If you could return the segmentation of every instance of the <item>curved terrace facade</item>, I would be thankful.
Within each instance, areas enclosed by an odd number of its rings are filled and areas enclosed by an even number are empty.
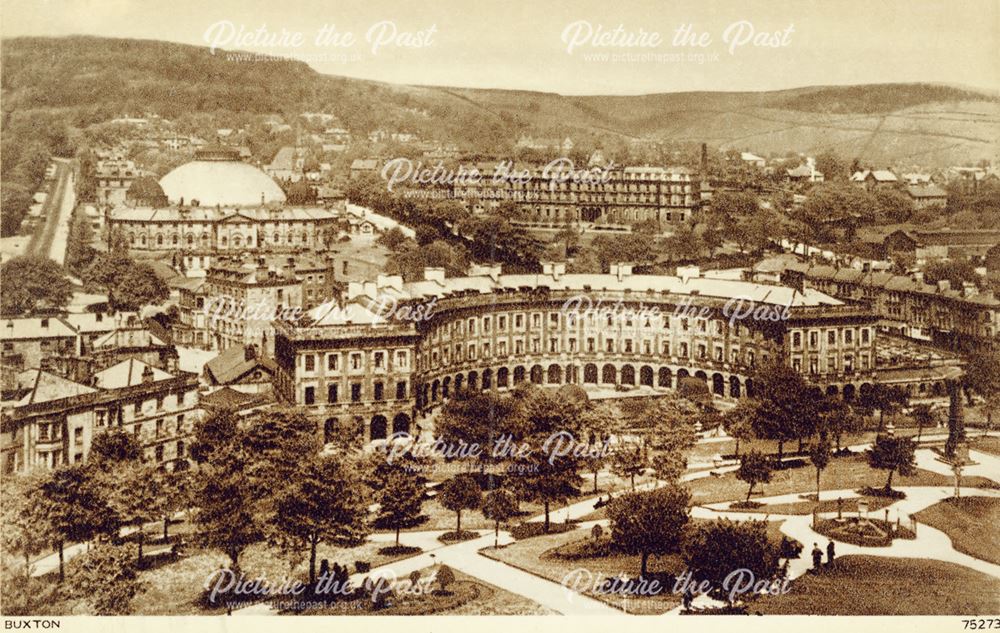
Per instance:
[[[883,378],[929,393],[944,393],[944,383],[960,374],[961,368],[946,362],[920,364],[916,373],[877,367],[876,318],[868,308],[846,303],[818,291],[702,277],[693,269],[682,276],[632,275],[630,265],[613,265],[611,275],[566,275],[559,264],[545,265],[543,274],[504,275],[499,267],[478,267],[467,277],[447,278],[441,269],[427,269],[424,280],[412,282],[384,275],[374,282],[351,285],[345,306],[322,306],[311,313],[309,323],[276,323],[277,391],[288,401],[311,407],[330,432],[349,420],[370,439],[381,439],[394,432],[415,430],[410,425],[461,389],[509,389],[524,381],[545,385],[577,384],[589,388],[670,390],[686,376],[700,378],[718,396],[738,398],[753,394],[752,372],[756,366],[777,356],[803,374],[821,392],[852,398]]]

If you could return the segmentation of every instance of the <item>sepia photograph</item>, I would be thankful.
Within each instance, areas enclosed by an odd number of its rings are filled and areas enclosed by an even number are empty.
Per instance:
[[[667,627],[757,626],[769,632],[813,626],[1000,631],[1000,0],[673,0],[572,1],[366,0],[1,0],[0,19],[0,616],[6,629],[217,631],[222,627],[441,631],[552,625],[563,615],[582,631],[663,617]]]

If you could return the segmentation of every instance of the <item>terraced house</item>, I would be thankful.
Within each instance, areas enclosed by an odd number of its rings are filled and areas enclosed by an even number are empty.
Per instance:
[[[128,359],[95,374],[87,384],[77,383],[39,369],[6,375],[3,394],[0,442],[0,470],[5,473],[24,472],[38,467],[48,468],[87,461],[93,437],[103,429],[116,426],[135,434],[144,447],[147,459],[166,469],[182,469],[188,466],[187,449],[195,420],[200,414],[197,375],[181,371],[171,374],[134,359]]]

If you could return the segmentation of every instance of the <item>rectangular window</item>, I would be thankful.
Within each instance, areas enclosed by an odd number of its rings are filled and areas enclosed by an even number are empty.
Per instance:
[[[314,404],[315,398],[315,388],[311,386],[304,388],[304,404],[309,405]]]
[[[327,369],[331,371],[337,371],[339,364],[339,354],[329,354],[327,357]]]
[[[357,402],[361,400],[361,391],[362,385],[359,383],[351,383],[351,402]]]
[[[359,353],[351,353],[351,370],[360,370],[362,366],[362,355]]]
[[[383,383],[377,381],[374,385],[374,400],[379,401],[384,400],[384,388]]]
[[[304,365],[305,371],[310,372],[315,371],[315,356],[312,354],[308,354],[304,356]]]
[[[328,387],[328,403],[338,403],[338,384],[329,384]]]
[[[406,398],[407,384],[404,380],[396,383],[396,399],[401,400]]]
[[[844,340],[845,344],[853,344],[853,330],[848,329],[844,331]]]

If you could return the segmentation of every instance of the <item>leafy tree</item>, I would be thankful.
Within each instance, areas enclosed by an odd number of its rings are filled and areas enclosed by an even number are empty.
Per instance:
[[[442,240],[435,240],[429,243],[417,246],[411,244],[405,245],[402,249],[391,253],[386,264],[387,274],[402,275],[406,281],[422,280],[425,268],[444,268],[447,275],[452,276],[464,274],[468,266],[469,258],[467,253],[460,247],[456,247]]]
[[[734,595],[724,590],[723,584],[734,571],[742,569],[749,570],[756,582],[774,579],[781,573],[779,565],[780,549],[768,540],[765,521],[734,522],[724,519],[701,524],[686,539],[683,550],[685,564],[697,582],[709,581],[713,597],[725,599],[731,606]]]
[[[409,243],[409,240],[399,227],[392,227],[377,238],[376,243],[385,247],[391,251],[398,251],[405,245]]]
[[[821,153],[816,156],[816,170],[823,174],[824,181],[839,181],[846,180],[848,176],[848,166],[841,157],[831,151],[828,150]]]
[[[486,495],[483,504],[482,511],[485,519],[495,521],[495,547],[498,546],[499,525],[502,523],[517,515],[519,505],[516,495],[511,491],[504,489],[496,489]]]
[[[754,487],[759,483],[767,483],[770,481],[773,468],[773,464],[770,458],[755,450],[743,455],[739,468],[736,473],[736,478],[749,484],[749,487],[746,501],[749,502]]]
[[[243,433],[235,434],[228,443],[217,447],[212,451],[210,460],[202,465],[195,500],[197,510],[194,515],[197,539],[205,546],[221,550],[230,558],[232,570],[235,574],[239,568],[239,557],[247,547],[261,539],[262,531],[259,520],[255,513],[258,500],[256,488],[245,473],[249,466],[250,459],[241,445]]]
[[[914,406],[911,413],[913,420],[917,423],[918,431],[916,442],[919,444],[922,434],[923,429],[933,423],[933,417],[930,405],[925,403],[921,403]]]
[[[724,414],[724,423],[727,434],[735,439],[736,443],[735,448],[736,457],[739,458],[741,441],[748,441],[754,437],[753,426],[756,413],[756,401],[749,398],[741,398],[735,406]]]
[[[211,460],[214,453],[218,450],[226,447],[239,432],[236,414],[231,410],[222,409],[204,416],[195,421],[193,431],[194,437],[190,447],[190,455],[196,463],[203,464]]]
[[[865,394],[860,397],[860,405],[866,409],[879,411],[879,429],[880,433],[884,427],[885,412],[893,412],[908,403],[908,396],[906,391],[900,387],[877,383]]]
[[[657,254],[655,237],[647,234],[633,232],[624,234],[599,235],[591,241],[590,249],[596,253],[603,270],[607,270],[612,263],[629,262],[640,264],[653,261]]]
[[[443,507],[456,512],[457,518],[456,534],[461,535],[461,514],[464,509],[473,510],[479,508],[482,503],[482,492],[476,480],[470,475],[462,474],[447,481],[442,485],[439,500]]]
[[[630,489],[635,491],[635,477],[645,471],[649,466],[650,462],[647,452],[639,442],[626,442],[622,441],[611,455],[611,470],[617,476],[630,478]]]
[[[136,262],[127,253],[116,249],[108,253],[99,254],[83,274],[83,280],[87,283],[97,286],[107,291],[112,308],[123,310],[136,310],[146,305],[160,303],[169,297],[169,289],[164,281],[158,277],[153,268],[147,264]]]
[[[820,480],[822,471],[828,466],[831,459],[831,446],[828,438],[823,438],[811,447],[810,454],[810,459],[816,470],[817,501],[820,501]]]
[[[142,444],[134,433],[129,433],[118,427],[111,427],[95,435],[92,440],[89,459],[91,464],[102,469],[112,469],[122,462],[137,462],[143,460],[143,451]]]
[[[877,216],[880,221],[889,224],[906,222],[910,220],[914,210],[913,201],[909,196],[901,191],[890,189],[882,189],[874,192],[873,196],[877,209]]]
[[[442,593],[448,593],[447,587],[455,582],[456,578],[454,573],[449,566],[442,564],[436,574],[436,578]]]
[[[257,510],[265,526],[273,525],[272,517],[286,487],[294,485],[294,476],[298,474],[302,462],[318,454],[321,447],[315,421],[303,412],[292,408],[273,409],[252,418],[242,436],[243,448],[248,456],[244,474],[251,488]]]
[[[0,308],[5,315],[27,315],[40,310],[63,309],[72,297],[72,288],[62,266],[47,258],[38,256],[22,256],[13,258],[0,265],[0,285],[4,289],[0,297]]]
[[[992,411],[1000,405],[1000,352],[976,349],[969,356],[965,377],[965,388],[982,396],[986,402],[987,423],[992,426]]]
[[[562,503],[578,494],[582,479],[579,474],[581,460],[572,450],[567,454],[556,454],[552,437],[581,438],[580,414],[586,404],[561,391],[553,393],[545,390],[530,388],[523,392],[522,401],[524,420],[528,430],[522,438],[529,451],[520,458],[524,468],[519,470],[516,481],[516,486],[523,499],[541,502],[545,513],[544,531],[548,531],[550,524],[550,509],[552,503]]]
[[[505,461],[511,457],[502,451],[494,450],[497,442],[506,439],[513,441],[523,436],[526,429],[520,404],[509,395],[490,390],[481,392],[461,389],[447,402],[435,424],[436,437],[452,451],[467,454],[478,448],[477,458],[482,466],[492,463]]]
[[[374,523],[375,527],[395,530],[395,544],[399,547],[400,530],[415,527],[427,521],[428,517],[421,512],[425,496],[425,488],[415,475],[398,466],[388,469],[375,490],[376,498],[381,507]]]
[[[25,584],[29,584],[32,572],[31,559],[44,551],[55,540],[52,529],[49,523],[40,489],[46,476],[39,474],[24,475],[7,477],[0,488],[2,520],[3,529],[0,535],[3,552],[9,555],[20,556],[24,559]]]
[[[889,471],[885,488],[886,494],[892,491],[891,485],[893,476],[897,470],[901,476],[911,476],[916,473],[915,454],[915,446],[910,438],[893,437],[881,435],[877,438],[874,444],[866,453],[869,465],[873,468]]]
[[[72,577],[75,593],[89,602],[97,615],[126,615],[131,613],[131,601],[144,590],[145,585],[139,578],[136,567],[126,549],[107,544],[99,544],[72,562],[73,572]]]
[[[779,360],[775,360],[759,368],[754,377],[755,397],[758,402],[753,424],[755,434],[758,438],[778,441],[778,461],[783,460],[783,446],[785,442],[811,435],[818,415],[817,407],[819,402],[799,373]]]
[[[89,266],[97,255],[97,251],[90,245],[93,240],[93,230],[88,217],[78,210],[73,216],[67,241],[66,266],[69,270],[79,275]]]
[[[144,524],[161,517],[160,508],[169,501],[169,491],[165,489],[165,474],[157,472],[152,466],[143,463],[143,447],[136,436],[119,428],[112,427],[96,435],[92,440],[90,464],[95,482],[99,484],[99,489],[123,525],[131,525],[137,529],[138,563],[142,562],[145,537]]]
[[[163,541],[169,540],[169,524],[174,514],[186,510],[191,507],[194,484],[191,471],[187,470],[175,470],[168,472],[158,473],[160,495],[155,504],[157,512],[162,516],[163,524]]]
[[[855,411],[853,407],[840,398],[828,398],[824,400],[818,420],[818,427],[821,432],[833,437],[837,453],[841,450],[841,442],[844,434],[856,432],[863,430],[865,423],[864,419]]]
[[[607,442],[617,425],[616,410],[613,406],[605,402],[590,406],[581,414],[581,420],[582,432],[586,434],[588,439],[588,450],[581,460],[581,464],[593,473],[593,493],[598,493],[598,474],[602,467],[609,461],[610,457],[606,450]]]
[[[289,484],[280,494],[276,507],[272,528],[279,541],[290,541],[291,546],[304,546],[309,548],[309,584],[315,583],[317,547],[322,542],[340,546],[356,546],[364,541],[368,533],[366,521],[367,503],[360,490],[361,482],[349,467],[336,458],[317,455],[305,458],[291,477]]]
[[[59,582],[65,580],[64,555],[64,545],[69,543],[86,541],[99,534],[116,535],[119,528],[118,517],[99,492],[88,469],[78,464],[59,467],[51,471],[41,483],[40,490],[45,515],[52,530],[59,556],[60,567]]]
[[[608,506],[612,540],[622,552],[641,555],[641,575],[646,576],[648,559],[651,554],[662,555],[678,551],[681,543],[683,531],[689,517],[690,492],[681,486],[673,485],[645,492],[630,492],[613,499]]]

